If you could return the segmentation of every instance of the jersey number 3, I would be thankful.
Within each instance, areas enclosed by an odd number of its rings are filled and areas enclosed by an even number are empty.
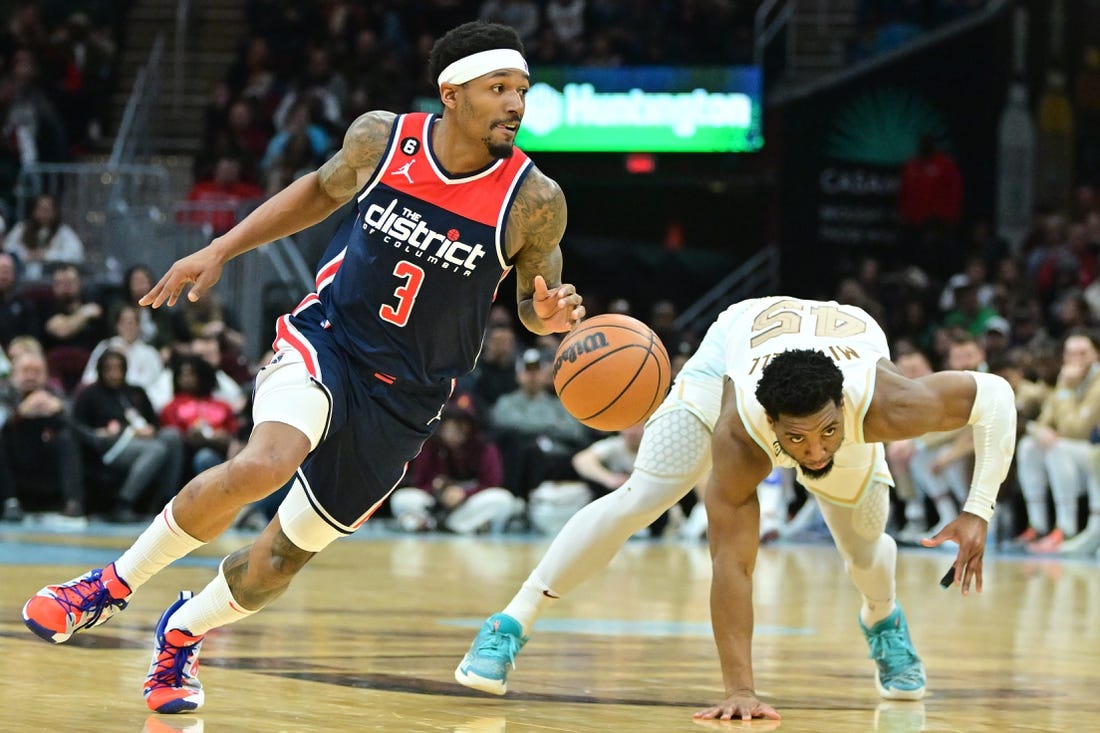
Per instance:
[[[425,273],[423,269],[408,261],[402,260],[397,263],[393,271],[394,276],[405,279],[405,283],[395,289],[393,293],[397,300],[396,308],[386,303],[379,308],[379,314],[382,319],[399,327],[404,327],[407,323],[413,306],[424,279]]]

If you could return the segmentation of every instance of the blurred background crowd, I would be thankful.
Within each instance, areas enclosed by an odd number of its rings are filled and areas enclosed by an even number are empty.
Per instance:
[[[368,109],[432,109],[436,92],[424,75],[433,38],[462,21],[478,18],[512,24],[524,38],[531,66],[737,65],[760,64],[758,3],[735,0],[500,0],[164,2],[43,1],[0,3],[0,214],[4,233],[0,265],[0,494],[4,522],[50,521],[59,531],[95,520],[133,523],[158,510],[189,476],[232,455],[249,436],[251,381],[266,359],[273,313],[301,291],[289,286],[259,292],[256,281],[231,278],[202,301],[151,312],[135,304],[183,247],[194,248],[231,227],[245,211],[332,155],[350,121]],[[885,327],[897,366],[912,376],[946,368],[986,370],[1006,376],[1016,390],[1021,421],[1017,456],[993,533],[1002,550],[1090,555],[1100,550],[1100,198],[1100,163],[1090,145],[1100,111],[1100,50],[1081,44],[1078,63],[1062,58],[1060,98],[1029,95],[1040,144],[1051,120],[1068,117],[1071,154],[1059,159],[1058,186],[1040,183],[1017,236],[966,193],[980,175],[943,129],[910,130],[889,166],[894,248],[853,247],[833,253],[836,269],[807,289],[797,275],[804,242],[786,240],[775,222],[747,223],[735,246],[671,226],[693,214],[682,210],[640,244],[661,254],[635,281],[660,276],[661,263],[705,253],[737,268],[744,254],[781,248],[784,262],[764,288],[861,305]],[[630,471],[642,428],[605,436],[582,426],[563,409],[552,390],[553,337],[535,338],[521,328],[507,297],[494,311],[477,369],[462,380],[440,426],[391,499],[386,520],[405,531],[496,532],[555,531],[579,505],[619,486]],[[189,77],[194,123],[162,138],[150,157],[168,168],[170,204],[153,211],[145,228],[103,227],[125,207],[75,195],[81,167],[118,163],[120,134],[143,114],[131,91],[150,81],[136,72],[151,45],[139,22],[168,27],[182,8],[223,28],[224,46]],[[968,0],[820,2],[818,24],[843,16],[838,69],[877,64],[940,31],[1010,10],[1015,3]],[[968,487],[973,444],[967,430],[887,446],[897,485],[892,532],[909,543],[957,515]],[[691,308],[702,289],[619,291],[570,248],[590,233],[582,211],[565,238],[566,272],[585,294],[590,314],[621,311],[650,323],[681,366],[710,320]],[[818,520],[793,478],[777,472],[761,487],[768,539],[813,534]],[[719,169],[733,198],[747,189],[777,191],[784,127],[769,124],[765,150]],[[694,493],[648,531],[699,539],[706,528]],[[572,190],[558,169],[586,170],[587,162],[550,155],[535,160]],[[241,528],[260,527],[277,505],[278,496],[241,514]],[[294,246],[311,269],[319,244],[304,237]],[[779,203],[758,212],[761,219],[792,217]],[[185,114],[163,95],[157,104],[181,119]]]

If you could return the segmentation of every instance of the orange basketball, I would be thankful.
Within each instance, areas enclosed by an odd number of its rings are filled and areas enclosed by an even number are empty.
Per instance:
[[[583,424],[601,431],[619,431],[643,421],[653,413],[663,400],[670,386],[671,368],[666,349],[654,332],[639,320],[620,314],[604,314],[585,319],[564,338],[557,351],[554,363],[554,387],[565,408]]]

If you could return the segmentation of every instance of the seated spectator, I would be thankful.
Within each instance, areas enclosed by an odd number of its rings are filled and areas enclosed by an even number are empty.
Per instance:
[[[943,324],[948,327],[955,327],[964,329],[977,338],[985,334],[989,320],[1000,316],[991,306],[983,306],[980,302],[980,285],[968,281],[954,287],[954,298],[955,308],[946,314],[943,320]]]
[[[304,172],[313,171],[331,149],[331,139],[325,128],[311,120],[311,101],[308,97],[302,99],[289,110],[286,126],[271,139],[260,163],[261,176],[269,193],[280,190]]]
[[[625,429],[613,435],[600,439],[577,452],[572,458],[571,463],[578,476],[588,482],[597,493],[602,494],[618,489],[630,476],[644,429],[644,425],[640,424]]]
[[[1088,331],[1071,332],[1064,341],[1062,364],[1054,391],[1044,401],[1038,418],[1026,424],[1026,434],[1019,441],[1016,454],[1017,475],[1026,503],[1028,527],[1017,539],[1018,543],[1027,545],[1028,551],[1040,553],[1058,552],[1064,541],[1078,532],[1078,504],[1080,496],[1087,488],[1090,510],[1100,515],[1100,482],[1093,470],[1093,459],[1096,449],[1090,442],[1091,434],[1100,419],[1100,356],[1095,337]],[[1050,525],[1048,503],[1052,493],[1054,502],[1055,526]]]
[[[19,167],[34,163],[64,161],[68,155],[64,124],[51,97],[49,80],[42,81],[39,76],[39,65],[31,43],[17,31],[14,35],[15,45],[9,56],[5,52],[5,75],[0,81],[0,97],[3,110],[3,147],[17,155]]]
[[[486,332],[481,354],[473,371],[460,381],[474,394],[479,404],[486,409],[491,409],[501,395],[514,391],[518,386],[516,364],[517,357],[515,328],[510,324],[490,326]]]
[[[98,343],[92,351],[80,382],[85,385],[96,381],[98,375],[97,370],[99,358],[108,348],[125,355],[128,364],[126,382],[147,391],[155,385],[165,368],[159,351],[141,338],[140,310],[132,305],[123,305],[117,309],[114,326],[115,335]]]
[[[531,492],[531,508],[532,522],[542,533],[551,534],[561,528],[555,524],[563,523],[573,513],[593,499],[618,489],[630,476],[644,429],[644,425],[637,425],[598,440],[572,455],[571,464],[575,472],[590,488],[586,496],[577,492],[570,482],[544,481]],[[637,536],[648,536],[650,530],[647,526]],[[575,497],[572,505],[566,498]]]
[[[176,428],[182,436],[186,450],[187,464],[192,475],[196,475],[226,460],[230,445],[238,430],[237,414],[229,404],[214,397],[213,392],[216,386],[216,371],[206,360],[193,354],[176,359],[173,369],[174,398],[160,411],[161,426]]]
[[[218,343],[205,345],[210,351],[211,363],[241,384],[250,381],[253,375],[247,359],[243,354],[244,336],[236,326],[233,315],[216,293],[208,293],[197,302],[183,301],[174,309],[173,322],[177,341],[190,342],[192,347],[203,346],[195,343],[199,339],[215,339]]]
[[[196,181],[187,193],[186,200],[190,204],[181,217],[183,222],[207,227],[214,236],[225,233],[236,224],[239,209],[251,202],[259,201],[264,195],[263,189],[242,179],[242,163],[238,158],[222,157],[216,162],[213,179]]]
[[[92,452],[91,459],[119,473],[123,478],[111,502],[103,501],[108,497],[95,497],[101,503],[113,505],[107,518],[115,522],[133,522],[161,509],[179,488],[183,453],[180,435],[174,428],[160,428],[158,418],[144,391],[139,387],[126,383],[127,361],[124,354],[107,349],[97,361],[97,380],[80,390],[73,407],[73,419]],[[145,496],[150,488],[151,496]]]
[[[230,405],[236,414],[240,414],[248,398],[241,384],[221,369],[222,357],[220,342],[216,337],[200,336],[185,344],[172,359],[173,361],[191,353],[201,357],[215,369],[215,387],[213,391],[213,397]],[[149,397],[156,410],[162,410],[175,397],[173,382],[172,369],[167,369],[160,377],[155,385],[149,393]]]
[[[2,398],[7,418],[3,426],[2,436],[10,470],[15,482],[15,496],[8,497],[4,512],[41,511],[60,511],[65,516],[80,517],[84,514],[85,488],[80,442],[70,424],[69,406],[62,393],[50,387],[46,360],[42,353],[32,349],[18,352],[12,359],[12,373],[9,385]]]
[[[86,297],[80,272],[75,265],[63,264],[55,269],[52,276],[52,297],[43,308],[42,316],[44,324],[43,344],[51,374],[59,379],[68,394],[80,381],[91,352],[100,341],[107,337],[103,316],[103,309],[100,304]]]
[[[650,309],[648,324],[670,353],[674,352],[684,339],[684,335],[675,323],[678,313],[676,306],[671,300],[661,299],[653,303]]]
[[[981,340],[981,347],[989,359],[999,358],[1004,355],[1011,345],[1011,326],[1007,319],[999,315],[987,320],[985,328],[985,332]]]
[[[549,362],[538,349],[531,348],[525,351],[517,372],[518,389],[499,397],[491,411],[491,427],[505,460],[505,487],[525,499],[532,489],[545,480],[576,479],[571,463],[572,455],[591,441],[588,429],[568,413],[552,389]]]
[[[460,534],[470,534],[482,531],[503,532],[512,518],[523,514],[525,503],[501,486],[503,475],[502,459],[497,446],[482,435],[472,396],[462,393],[453,397],[443,409],[438,430],[426,442],[420,453],[411,463],[408,472],[412,485],[397,489],[391,498],[391,507],[400,527],[410,532],[441,527]]]
[[[61,221],[56,200],[50,194],[41,194],[35,198],[28,218],[16,224],[8,233],[4,241],[4,250],[16,256],[23,270],[23,279],[37,281],[47,280],[47,265],[59,263],[82,265],[84,261],[84,246],[76,232],[69,226]]]
[[[135,264],[126,269],[123,276],[121,291],[109,305],[108,311],[113,312],[124,305],[133,306],[139,317],[140,340],[161,351],[163,363],[169,355],[165,352],[174,339],[173,311],[163,308],[154,309],[140,306],[138,301],[151,290],[157,279],[150,268],[143,264]]]
[[[3,251],[0,255],[0,347],[6,348],[13,338],[20,335],[31,335],[41,339],[40,323],[36,304],[29,298],[20,292],[16,263],[12,254]]]

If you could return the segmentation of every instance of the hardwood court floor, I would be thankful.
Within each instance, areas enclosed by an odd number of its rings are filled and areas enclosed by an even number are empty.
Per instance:
[[[694,723],[691,712],[721,699],[721,681],[708,622],[709,559],[704,545],[631,542],[608,570],[545,615],[520,658],[506,698],[479,695],[454,683],[452,673],[482,618],[503,605],[543,552],[546,539],[499,540],[390,535],[377,529],[335,545],[314,560],[285,595],[262,613],[207,636],[200,671],[207,693],[206,707],[192,716],[157,716],[147,712],[140,694],[153,624],[180,588],[200,589],[210,578],[220,557],[248,540],[232,534],[169,568],[142,588],[124,614],[63,646],[51,647],[30,634],[20,622],[20,607],[38,588],[111,561],[138,529],[93,528],[85,533],[60,535],[0,527],[0,731],[248,733],[362,731],[477,733],[652,732],[746,729],[741,723]],[[1100,731],[1100,567],[1095,563],[990,557],[984,594],[963,598],[936,585],[951,556],[933,551],[902,551],[898,592],[929,674],[929,696],[921,703],[882,703],[875,693],[865,644],[856,622],[858,601],[831,546],[791,545],[763,548],[757,568],[756,676],[760,693],[784,715],[780,724],[755,720],[746,730],[915,732],[920,731]]]

